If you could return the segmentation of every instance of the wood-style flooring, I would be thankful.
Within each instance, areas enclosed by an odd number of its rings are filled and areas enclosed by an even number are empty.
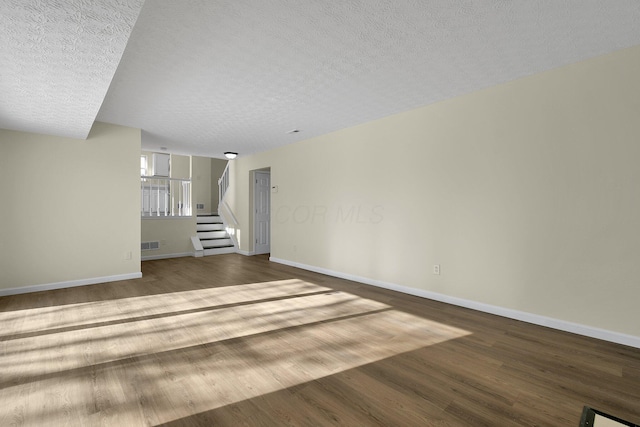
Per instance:
[[[248,257],[232,254],[200,258],[185,258],[144,262],[142,279],[0,298],[0,426],[335,426],[578,426],[584,404],[640,424],[640,350],[537,326],[272,263],[264,256]]]

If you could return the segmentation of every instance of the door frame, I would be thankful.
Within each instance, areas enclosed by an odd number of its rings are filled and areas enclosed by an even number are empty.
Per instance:
[[[270,253],[271,247],[271,188],[270,184],[267,191],[267,195],[269,207],[268,230],[268,249],[259,251],[257,249],[258,216],[256,215],[258,190],[257,174],[267,174],[269,177],[269,184],[271,181],[271,172],[269,167],[251,171],[252,188],[253,192],[251,214],[253,218],[252,222],[253,228],[252,238],[253,254],[261,254]]]

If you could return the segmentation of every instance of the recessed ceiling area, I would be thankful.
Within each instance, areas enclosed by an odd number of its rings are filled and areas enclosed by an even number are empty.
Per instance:
[[[431,0],[378,0],[333,2],[272,0],[152,0],[135,2],[84,0],[57,2],[9,0],[1,6],[0,127],[84,138],[95,120],[142,129],[142,148],[153,151],[166,146],[170,152],[223,158],[223,152],[231,150],[242,155],[263,151],[429,104],[558,67],[640,44],[640,3],[635,0],[568,0],[537,0],[517,2],[494,0],[446,2]]]

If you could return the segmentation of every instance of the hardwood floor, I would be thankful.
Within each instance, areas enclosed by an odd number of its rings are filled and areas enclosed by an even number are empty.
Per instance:
[[[143,262],[143,279],[0,298],[0,425],[136,426],[141,425],[190,426],[370,426],[577,426],[584,404],[640,424],[640,350],[566,333],[271,263],[266,256],[248,257],[232,254],[201,258],[186,258]]]

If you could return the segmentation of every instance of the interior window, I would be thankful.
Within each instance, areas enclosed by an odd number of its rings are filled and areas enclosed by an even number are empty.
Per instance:
[[[147,163],[147,156],[145,155],[141,155],[141,176],[147,176],[147,168],[148,170]]]

